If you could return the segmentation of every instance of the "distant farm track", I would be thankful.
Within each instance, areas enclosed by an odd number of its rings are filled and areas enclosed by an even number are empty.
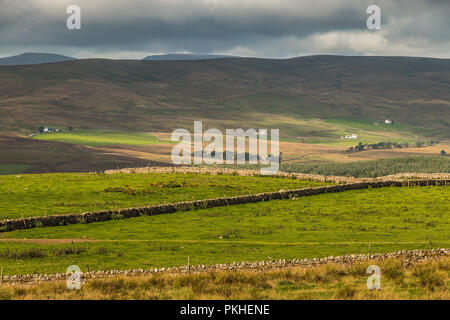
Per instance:
[[[176,212],[210,208],[274,200],[290,199],[300,197],[316,195],[328,193],[333,193],[371,188],[392,187],[410,187],[433,186],[446,186],[450,185],[450,179],[429,179],[425,180],[401,180],[383,181],[361,182],[311,188],[306,188],[284,191],[261,193],[253,195],[249,195],[200,200],[150,206],[146,207],[99,211],[76,214],[56,215],[18,219],[4,220],[0,221],[0,232],[7,232],[17,230],[48,226],[59,226],[75,224],[83,224],[143,216],[148,216],[174,213]]]

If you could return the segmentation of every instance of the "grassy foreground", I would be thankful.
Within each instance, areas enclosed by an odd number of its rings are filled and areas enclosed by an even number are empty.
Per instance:
[[[23,286],[3,285],[0,289],[0,299],[149,299],[153,300],[168,299],[285,299],[293,300],[324,299],[450,299],[450,259],[446,258],[438,261],[419,263],[405,270],[401,260],[388,260],[376,263],[381,268],[381,290],[368,290],[366,284],[367,278],[366,269],[372,262],[360,263],[352,265],[340,265],[332,264],[313,267],[296,267],[274,271],[260,271],[256,272],[244,271],[205,273],[185,275],[161,274],[144,277],[127,278],[122,276],[108,279],[91,280],[84,284],[80,290],[68,290],[65,281],[59,281]]]
[[[0,219],[9,219],[33,216],[40,216],[58,214],[78,213],[101,210],[144,206],[148,205],[205,199],[210,198],[235,196],[288,189],[293,189],[324,185],[325,183],[309,181],[303,181],[286,178],[231,176],[227,175],[169,174],[152,173],[146,174],[88,174],[79,173],[75,174],[53,174],[0,176]]]
[[[0,263],[6,275],[17,274],[63,272],[71,264],[79,265],[82,270],[99,270],[165,267],[185,265],[190,255],[192,264],[212,264],[239,261],[258,261],[270,259],[286,259],[320,257],[332,255],[356,254],[367,253],[369,242],[373,253],[391,252],[406,249],[427,249],[431,239],[434,247],[449,247],[450,218],[448,202],[450,187],[433,187],[387,188],[358,190],[293,199],[197,210],[157,216],[120,219],[105,222],[33,229],[3,233],[0,238]]]

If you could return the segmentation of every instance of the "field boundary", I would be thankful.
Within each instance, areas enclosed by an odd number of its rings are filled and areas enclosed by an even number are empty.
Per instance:
[[[128,218],[143,216],[149,216],[201,209],[260,202],[274,200],[290,199],[300,197],[362,189],[387,187],[438,186],[445,186],[450,185],[450,180],[399,180],[395,181],[388,181],[366,182],[298,189],[274,192],[261,193],[252,195],[208,199],[157,205],[142,207],[92,212],[88,212],[77,214],[70,214],[32,217],[17,219],[0,220],[0,233],[33,228],[38,227],[50,227],[77,224],[83,224]]]
[[[83,282],[87,280],[94,279],[110,278],[116,276],[127,276],[131,277],[142,276],[148,276],[158,274],[179,274],[234,271],[263,271],[278,270],[293,267],[312,267],[327,264],[340,264],[342,265],[360,263],[372,261],[377,262],[389,259],[401,259],[405,268],[417,263],[428,261],[434,261],[450,257],[450,248],[439,248],[435,249],[404,250],[390,253],[369,254],[350,254],[339,256],[331,256],[320,258],[290,259],[272,260],[267,260],[252,262],[238,262],[210,265],[190,265],[147,269],[143,269],[96,271],[80,272],[80,277]],[[66,280],[70,274],[64,273],[57,273],[53,274],[36,274],[4,276],[2,281],[6,283],[17,284],[26,284],[45,281],[51,281]]]
[[[216,168],[195,167],[183,166],[161,167],[153,167],[150,166],[146,167],[129,168],[106,170],[104,174],[115,174],[119,173],[128,174],[147,174],[151,173],[182,174],[195,174],[218,175],[252,176],[279,178],[287,178],[311,181],[329,182],[338,183],[353,183],[368,182],[391,181],[396,181],[408,179],[415,180],[450,180],[450,173],[400,173],[374,178],[358,178],[350,176],[341,176],[312,174],[289,172],[280,171],[275,175],[262,175],[260,170],[248,169]]]

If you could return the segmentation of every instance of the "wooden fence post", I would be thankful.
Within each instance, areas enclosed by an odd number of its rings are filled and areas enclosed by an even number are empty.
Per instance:
[[[188,273],[190,273],[190,256],[188,256]]]

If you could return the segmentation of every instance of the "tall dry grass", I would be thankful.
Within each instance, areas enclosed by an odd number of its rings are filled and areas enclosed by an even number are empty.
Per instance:
[[[366,286],[367,275],[366,270],[369,262],[346,265],[331,264],[313,267],[295,267],[272,271],[234,271],[192,274],[159,274],[143,277],[128,277],[120,276],[112,278],[92,280],[83,284],[81,290],[68,290],[64,281],[47,282],[28,285],[3,285],[0,289],[0,299],[164,299],[279,299],[288,299],[292,300],[311,299],[450,299],[449,283],[450,265],[450,257],[432,262],[422,262],[406,269],[401,260],[388,260],[378,263],[381,269],[381,290],[368,290]]]

